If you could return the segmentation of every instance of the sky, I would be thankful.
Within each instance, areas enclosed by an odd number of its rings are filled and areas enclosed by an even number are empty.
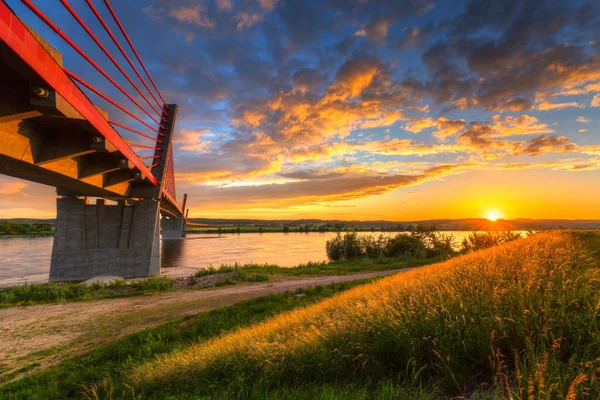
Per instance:
[[[495,211],[505,218],[545,218],[600,219],[600,5],[598,1],[514,0],[449,1],[419,0],[140,0],[111,2],[167,102],[179,105],[174,147],[178,197],[187,192],[190,217],[287,219],[304,218],[408,221],[443,218],[484,217]],[[56,189],[0,175],[0,217],[55,217]],[[128,107],[130,103],[17,0],[6,1],[15,13],[63,53],[65,65]],[[33,2],[125,87],[127,83],[57,0]],[[112,118],[139,129],[144,127],[89,92],[91,101],[108,111]],[[97,33],[101,28],[83,0],[69,1]],[[106,34],[98,34],[120,63],[127,66]],[[102,1],[93,0],[104,17],[110,19]],[[140,142],[121,130],[123,137]]]

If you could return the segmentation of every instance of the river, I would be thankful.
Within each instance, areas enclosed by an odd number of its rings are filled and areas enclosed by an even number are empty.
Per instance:
[[[303,233],[294,232],[290,233],[248,233],[215,235],[207,234],[188,234],[184,240],[162,240],[162,267],[167,272],[172,268],[199,268],[211,265],[217,267],[223,264],[244,263],[276,264],[282,267],[290,267],[310,262],[318,262],[326,260],[325,244],[327,240],[337,236],[334,232],[318,232]],[[47,279],[53,240],[52,237],[11,238],[3,237],[0,241],[0,287],[15,283],[38,282]],[[459,231],[451,231],[459,242],[471,232]],[[358,233],[362,235],[377,235],[381,233]]]

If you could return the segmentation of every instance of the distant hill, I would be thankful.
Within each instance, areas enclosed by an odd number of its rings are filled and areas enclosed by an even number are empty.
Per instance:
[[[399,224],[403,226],[420,224],[429,225],[434,225],[441,230],[462,230],[466,231],[479,230],[528,230],[551,229],[600,229],[600,220],[539,219],[532,219],[522,218],[510,220],[500,220],[492,222],[484,218],[442,219],[407,221],[395,221],[375,220],[369,221],[343,220],[302,219],[276,220],[244,219],[189,218],[190,222],[201,224],[221,226],[302,226],[309,225],[318,226],[323,225],[368,228],[397,228]],[[7,220],[17,223],[55,223],[55,219],[16,218]],[[0,219],[1,224],[8,219]]]
[[[505,230],[574,229],[600,229],[600,220],[578,220],[556,219],[527,219],[523,218],[507,220],[490,221],[484,218],[446,219],[438,219],[414,221],[388,221],[382,220],[362,221],[352,220],[348,221],[338,220],[305,219],[291,220],[230,219],[189,218],[191,222],[210,225],[242,226],[247,225],[272,226],[327,225],[339,225],[361,227],[375,227],[396,228],[399,224],[404,226],[421,224],[428,225],[434,225],[441,230]]]

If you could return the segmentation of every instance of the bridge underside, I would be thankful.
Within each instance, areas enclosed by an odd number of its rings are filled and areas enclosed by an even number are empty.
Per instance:
[[[134,164],[142,165],[136,160],[129,159],[92,124],[59,93],[51,88],[46,80],[4,41],[0,40],[0,174],[57,187],[57,218],[50,273],[50,280],[81,280],[100,275],[111,275],[129,278],[160,274],[160,233],[162,216],[165,238],[181,238],[185,223],[182,207],[177,204],[173,196],[162,188],[163,174],[176,115],[177,106],[172,105],[166,127],[168,139],[162,145],[164,152],[158,153],[163,166],[151,170],[159,179],[159,184],[152,184]],[[31,35],[36,39],[25,39],[25,43],[38,42],[43,48],[39,58],[50,56],[46,62],[62,67],[62,55],[32,31],[27,31],[24,36]],[[117,205],[107,205],[103,199],[93,204],[87,204],[88,196],[117,201]],[[107,112],[97,109],[104,120],[108,121]],[[130,152],[129,146],[123,147],[121,138],[120,148]],[[19,21],[13,20],[13,26]]]

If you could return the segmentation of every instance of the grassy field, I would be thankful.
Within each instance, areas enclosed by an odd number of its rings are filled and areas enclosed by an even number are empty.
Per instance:
[[[444,397],[479,394],[507,398],[596,398],[600,392],[600,338],[599,334],[600,278],[597,260],[572,233],[546,233],[465,256],[365,285],[315,305],[283,314],[267,321],[184,349],[177,350],[133,367],[123,379],[145,398],[165,399],[170,398],[314,398],[339,389],[352,395],[386,393],[392,398],[410,395]]]
[[[128,371],[136,365],[157,356],[203,342],[239,328],[257,323],[282,312],[309,305],[361,284],[370,281],[355,281],[351,282],[300,290],[290,293],[266,296],[238,303],[232,306],[185,318],[179,318],[157,327],[145,329],[115,342],[97,348],[85,356],[73,358],[43,373],[38,373],[15,382],[0,386],[0,399],[45,399],[97,398],[111,399],[105,386],[114,390],[115,398],[120,398],[123,391],[131,398],[126,381]],[[97,391],[98,397],[92,395],[93,390]]]

